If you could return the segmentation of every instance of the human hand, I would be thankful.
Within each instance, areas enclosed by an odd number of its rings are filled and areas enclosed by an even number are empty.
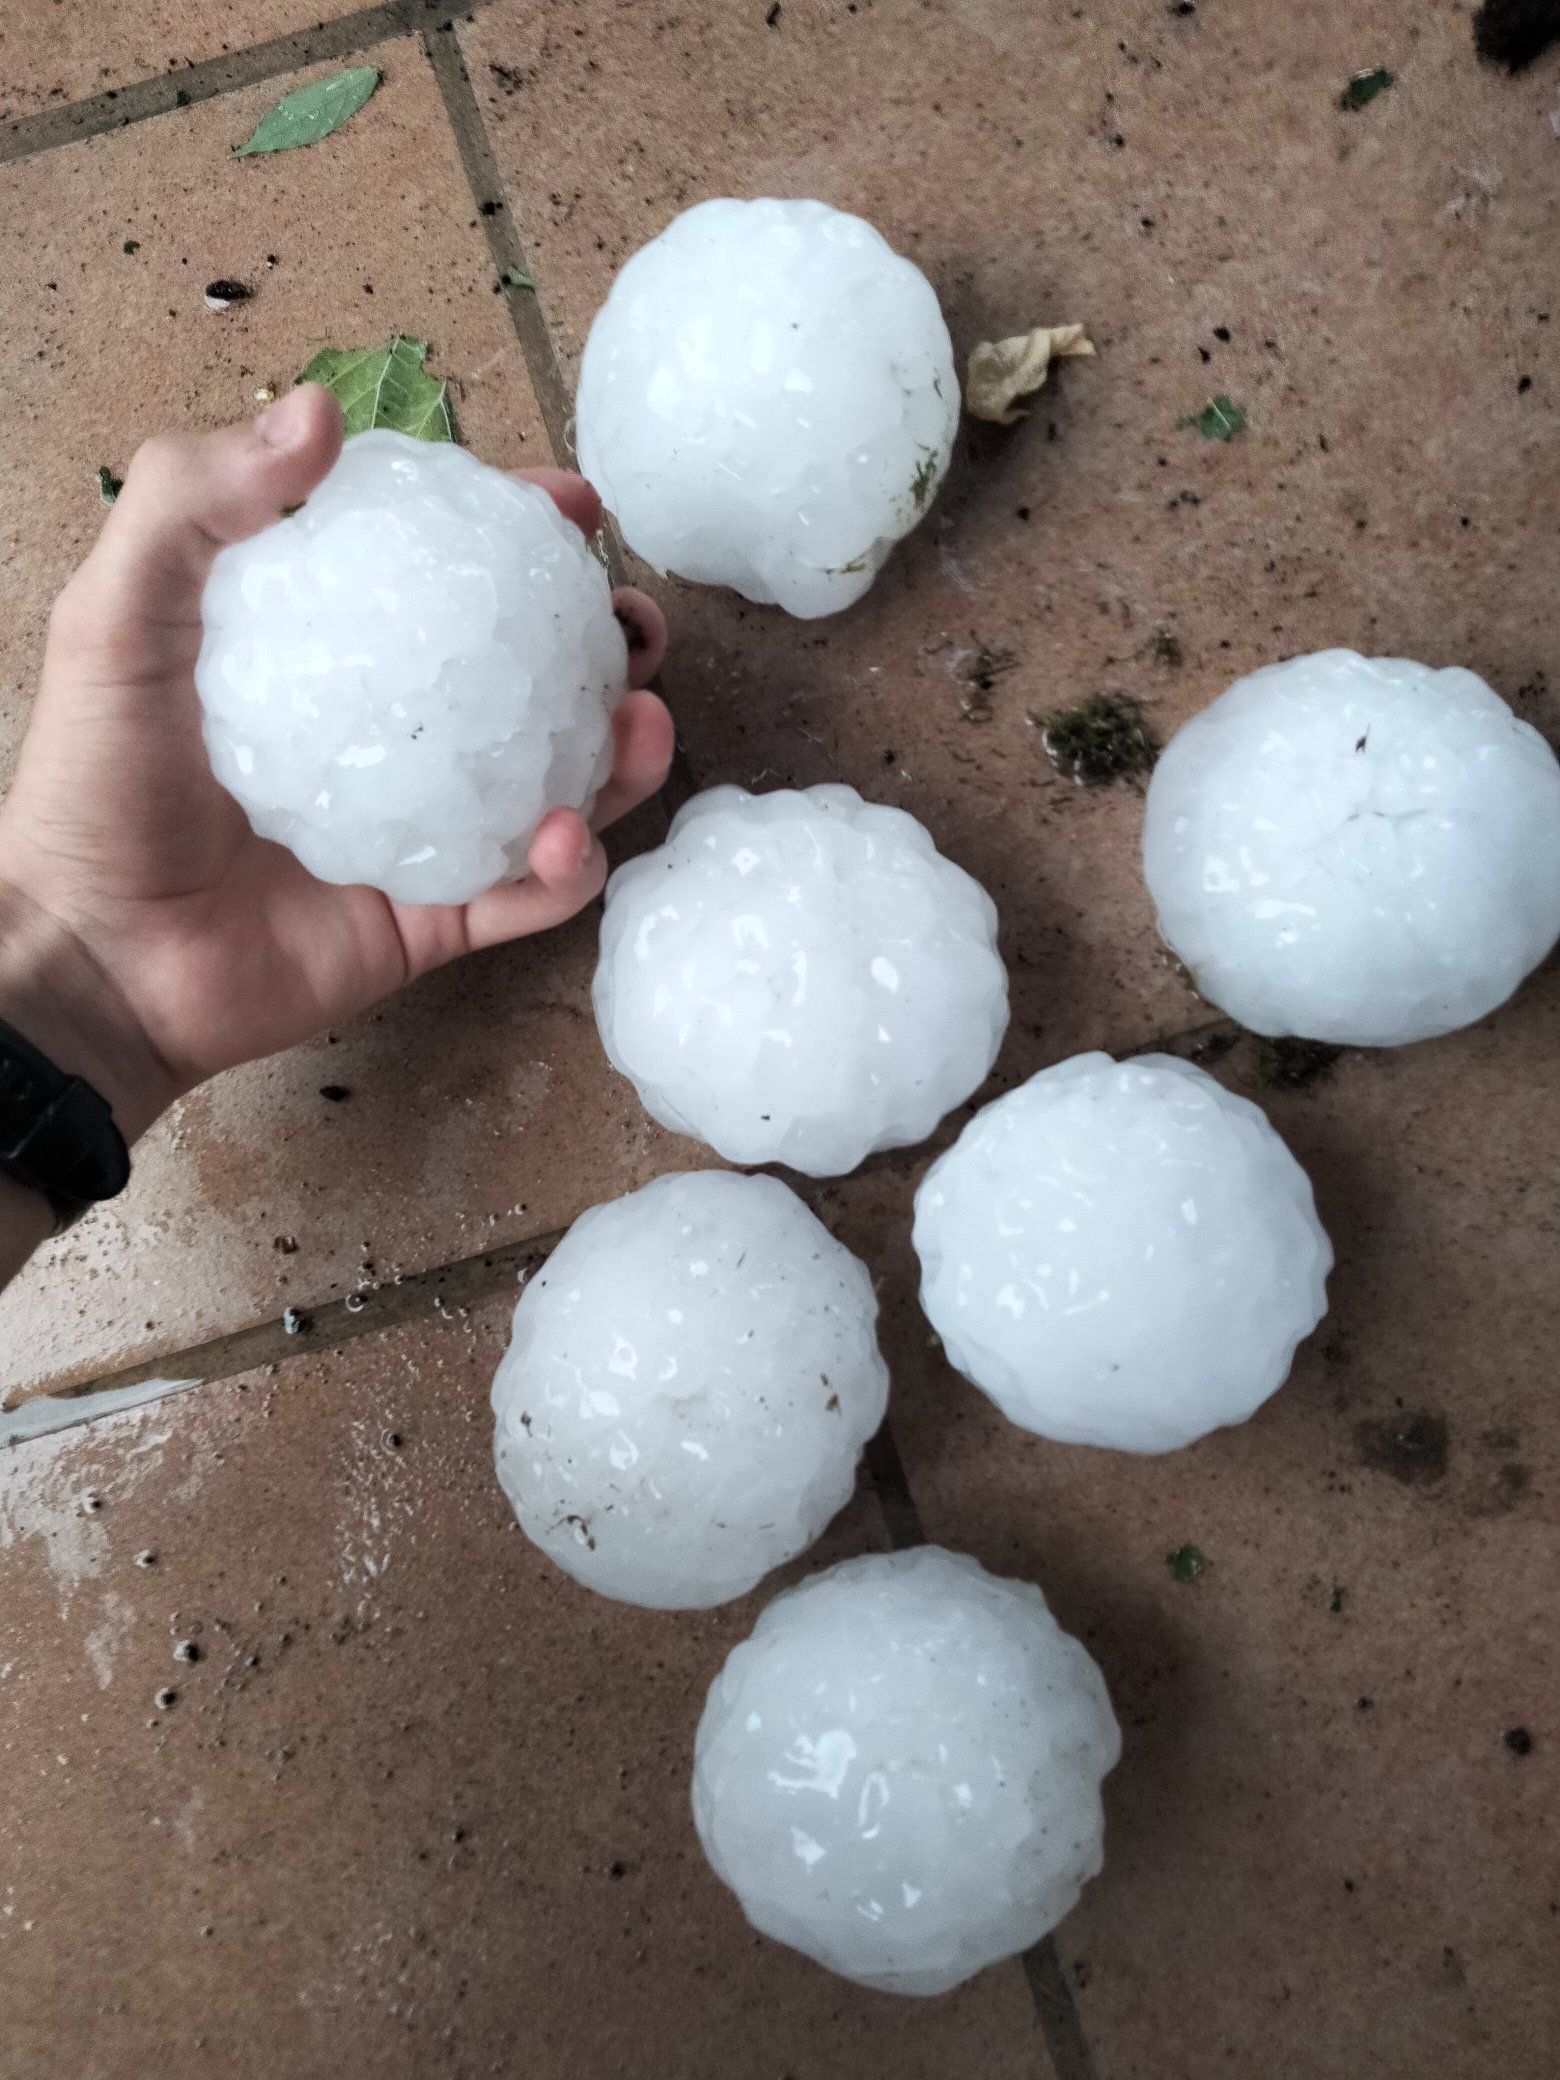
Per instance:
[[[218,549],[257,532],[307,496],[334,463],[342,441],[340,410],[327,390],[304,384],[247,424],[210,434],[157,437],[138,451],[96,545],[56,601],[35,709],[12,790],[0,812],[0,1014],[64,1067],[96,1085],[131,1140],[175,1097],[221,1069],[295,1044],[455,956],[545,929],[568,919],[599,893],[607,871],[601,844],[576,812],[553,811],[536,830],[526,879],[497,887],[463,906],[401,906],[374,889],[318,883],[288,851],[258,837],[209,769],[192,672],[201,641],[200,594]],[[665,705],[645,688],[665,653],[665,618],[643,593],[622,589],[613,602],[630,630],[630,692],[616,711],[613,771],[593,814],[598,829],[656,792],[668,770],[674,734]],[[526,471],[587,534],[600,523],[600,501],[583,479],[556,469]]]

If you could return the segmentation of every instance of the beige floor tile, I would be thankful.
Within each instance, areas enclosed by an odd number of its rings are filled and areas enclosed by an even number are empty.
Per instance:
[[[245,0],[242,6],[211,5],[209,0],[141,0],[134,6],[82,4],[82,0],[9,0],[0,24],[0,122],[122,88],[136,81],[169,72],[351,12],[350,0]]]
[[[458,1324],[428,1324],[18,1447],[0,1456],[0,1536],[7,1576],[0,1622],[0,1742],[10,1786],[0,1900],[5,2080],[68,2070],[86,2080],[165,2076],[525,2074],[528,2080],[728,2080],[736,2073],[810,2080],[941,2080],[958,2071],[1044,2080],[1047,2070],[1020,1970],[1005,1966],[941,2002],[904,2001],[854,1988],[754,1935],[702,1861],[686,1806],[691,1740],[706,1687],[764,1595],[712,1614],[651,1614],[593,1599],[559,1574],[517,1533],[491,1471],[486,1392],[507,1314],[493,1306]],[[815,1560],[882,1545],[882,1519],[865,1493],[839,1520]]]
[[[1476,1031],[1409,1051],[1340,1060],[1329,1078],[1289,1091],[1266,1084],[1250,1042],[1215,1063],[1220,1079],[1263,1103],[1310,1172],[1338,1255],[1328,1315],[1285,1388],[1247,1425],[1157,1460],[1054,1446],[1018,1432],[934,1355],[915,1300],[906,1185],[879,1178],[838,1187],[824,1213],[883,1275],[895,1427],[926,1535],[1039,1582],[1105,1667],[1124,1727],[1125,1755],[1108,1788],[1107,1870],[1057,1937],[1102,2080],[1166,2080],[1196,2073],[1283,2074],[1286,2080],[1471,2080],[1552,2073],[1560,2026],[1554,1815],[1560,1784],[1560,1667],[1553,1622],[1560,1572],[1554,1526],[1560,1467],[1554,1415],[1560,1120],[1551,1065],[1560,976],[1553,973]],[[1197,1581],[1174,1580],[1166,1557],[1191,1542],[1208,1562]]]
[[[50,599],[98,528],[97,463],[119,468],[152,428],[219,423],[252,410],[257,386],[288,382],[324,344],[371,344],[400,329],[432,342],[431,367],[458,380],[457,413],[466,443],[490,461],[545,461],[546,445],[436,86],[417,40],[408,38],[372,50],[385,82],[360,118],[317,149],[233,163],[226,151],[292,81],[282,80],[1,169],[0,273],[9,285],[0,320],[0,390],[27,402],[3,435],[13,492],[0,531],[0,590],[8,631],[0,690],[0,754],[21,735]],[[601,1057],[587,1009],[593,931],[583,924],[566,935],[464,964],[316,1046],[225,1078],[189,1100],[143,1144],[132,1190],[45,1254],[0,1304],[0,1394],[93,1377],[381,1279],[559,1226],[587,1203],[641,1177],[658,1141]],[[230,276],[254,287],[253,300],[219,314],[204,308],[203,285]]]
[[[1137,697],[1162,736],[1244,668],[1334,642],[1475,665],[1538,721],[1560,722],[1545,685],[1552,544],[1550,485],[1560,467],[1560,284],[1546,258],[1555,158],[1552,64],[1514,82],[1475,64],[1466,13],[1368,0],[1322,34],[1311,13],[1251,1],[1195,10],[929,0],[767,10],[700,0],[669,10],[567,0],[545,10],[501,0],[461,33],[568,378],[616,267],[680,208],[714,194],[816,195],[865,214],[926,269],[943,299],[957,351],[1040,322],[1087,320],[1100,358],[1063,367],[1020,428],[967,427],[946,492],[858,610],[805,626],[722,594],[670,587],[675,642],[666,675],[700,779],[772,784],[842,778],[915,811],[999,899],[1018,1016],[1007,1058],[1023,1072],[1085,1044],[1133,1044],[1202,1015],[1161,956],[1135,862],[1140,803],[1130,786],[1084,791],[1051,769],[1031,719],[1105,691]],[[1220,390],[1246,405],[1250,430],[1226,447],[1175,425]],[[1398,85],[1357,114],[1337,107],[1349,74],[1380,61],[1397,71]],[[1154,661],[1160,630],[1180,644],[1179,669]]]

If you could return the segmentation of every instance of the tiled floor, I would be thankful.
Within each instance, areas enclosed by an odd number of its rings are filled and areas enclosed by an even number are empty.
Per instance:
[[[759,1942],[703,1866],[687,1804],[688,1751],[705,1689],[729,1647],[750,1628],[764,1595],[707,1615],[648,1614],[588,1597],[523,1541],[493,1480],[485,1393],[507,1329],[507,1303],[493,1300],[464,1322],[427,1323],[186,1395],[12,1452],[0,1465],[7,1590],[0,1630],[0,1741],[13,1787],[0,1892],[7,2077],[70,2071],[90,2080],[150,2072],[255,2076],[522,2074],[544,2080],[622,2073],[724,2080],[743,2071],[939,2080],[969,2062],[1003,2080],[1037,2072],[1028,1990],[1016,1964],[927,2009],[831,1981],[781,1947]],[[824,1560],[885,1543],[881,1511],[865,1491],[817,1553]],[[746,2063],[761,2028],[765,2064]]]
[[[829,1192],[824,1216],[881,1271],[898,1445],[926,1535],[1041,1583],[1102,1662],[1124,1723],[1125,1759],[1109,1785],[1107,1870],[1058,1937],[1102,2076],[1133,2080],[1200,2072],[1467,2076],[1548,2071],[1556,2033],[1555,1813],[1560,1795],[1553,1615],[1560,1597],[1560,1433],[1554,1413],[1560,1095],[1513,1068],[1552,1051],[1560,1013],[1560,972],[1552,970],[1496,1020],[1459,1037],[1379,1060],[1349,1054],[1307,1089],[1274,1089],[1249,1039],[1214,1062],[1222,1081],[1264,1104],[1311,1176],[1338,1255],[1327,1318],[1283,1390],[1249,1423],[1165,1459],[1137,1460],[1021,1437],[931,1353],[905,1232],[909,1179],[849,1180]],[[1175,1580],[1166,1558],[1191,1542],[1207,1561],[1194,1583]]]
[[[1283,1089],[1252,1043],[1214,1032],[1214,1073],[1263,1099],[1313,1174],[1339,1253],[1331,1316],[1285,1391],[1247,1427],[1162,1462],[1056,1450],[1007,1430],[928,1348],[906,1258],[917,1155],[809,1195],[882,1277],[897,1440],[817,1558],[925,1534],[1039,1580],[1106,1666],[1125,1723],[1104,1875],[1047,1951],[932,2005],[861,1994],[752,1936],[701,1862],[685,1813],[688,1738],[706,1682],[757,1606],[674,1620],[590,1602],[512,1532],[488,1469],[485,1394],[516,1272],[580,1207],[699,1154],[650,1128],[601,1060],[587,1012],[591,926],[445,975],[338,1035],[201,1092],[146,1145],[134,1189],[0,1299],[0,1401],[157,1372],[206,1385],[0,1452],[0,1733],[13,1791],[0,1832],[0,2079],[159,2073],[920,2076],[1537,2080],[1560,2062],[1554,1377],[1560,970],[1474,1032]],[[1100,357],[1062,369],[1022,428],[967,430],[944,498],[858,611],[812,626],[670,584],[667,681],[697,781],[842,778],[915,810],[999,898],[1018,1013],[997,1083],[1087,1045],[1125,1050],[1210,1024],[1158,946],[1136,864],[1139,794],[1077,788],[1047,763],[1033,718],[1107,689],[1137,697],[1160,737],[1252,663],[1334,641],[1473,665],[1554,735],[1553,484],[1558,481],[1555,55],[1513,80],[1474,63],[1467,8],[1365,0],[1339,11],[1155,0],[493,1],[452,17],[422,5],[81,8],[19,0],[0,23],[0,444],[11,494],[0,527],[0,767],[20,739],[49,599],[97,525],[96,475],[154,425],[220,423],[329,345],[414,333],[456,384],[462,436],[492,461],[543,460],[562,438],[582,336],[616,265],[685,203],[711,193],[814,193],[868,213],[937,283],[958,347],[1039,321],[1085,320]],[[363,115],[312,152],[233,163],[226,150],[282,92],[349,56],[385,73]],[[1249,432],[1223,447],[1175,427],[1217,389],[1246,404]],[[1398,82],[1362,112],[1337,106],[1348,76],[1382,63]],[[199,293],[218,274],[251,282],[253,301],[213,315]],[[1190,1539],[1210,1561],[1195,1584],[1172,1580],[1164,1555]],[[494,292],[508,259],[536,274],[536,297]]]

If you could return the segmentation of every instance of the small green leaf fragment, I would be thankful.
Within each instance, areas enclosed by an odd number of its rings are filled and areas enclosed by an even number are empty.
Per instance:
[[[342,407],[348,436],[381,427],[429,441],[453,441],[454,433],[445,384],[428,375],[423,366],[428,350],[426,343],[398,335],[381,347],[351,350],[327,349],[316,355],[296,381],[320,382],[334,393]]]
[[[924,508],[938,477],[938,455],[934,449],[923,449],[923,458],[912,479],[910,488],[912,497],[918,512]]]
[[[123,479],[113,474],[106,465],[99,465],[97,474],[100,499],[104,506],[112,507],[123,487]]]
[[[534,278],[517,267],[508,265],[503,272],[503,279],[506,284],[522,289],[533,290],[537,287]]]
[[[134,239],[127,239],[123,244],[122,249],[125,255],[132,255],[139,250],[140,242]]]
[[[1247,427],[1247,417],[1244,407],[1235,403],[1225,393],[1218,393],[1199,412],[1177,418],[1177,429],[1193,429],[1206,439],[1227,442]]]
[[[1352,76],[1341,94],[1339,104],[1345,111],[1356,111],[1364,108],[1380,94],[1395,85],[1396,75],[1385,66],[1366,69]]]
[[[1171,1577],[1178,1582],[1193,1582],[1202,1575],[1209,1563],[1195,1544],[1187,1543],[1165,1557]]]
[[[377,67],[351,68],[295,90],[269,111],[246,142],[234,149],[234,157],[289,150],[315,144],[336,131],[365,104],[381,80]]]

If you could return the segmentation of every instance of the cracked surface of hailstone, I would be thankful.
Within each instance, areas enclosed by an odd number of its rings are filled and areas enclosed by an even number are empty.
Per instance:
[[[937,1994],[1040,1939],[1066,1915],[1103,1862],[1102,1778],[1118,1761],[1121,1740],[1101,1672],[1080,1642],[1060,1629],[1037,1587],[990,1575],[971,1558],[929,1546],[845,1561],[775,1599],[714,1681],[697,1733],[693,1813],[706,1856],[756,1927],[844,1976],[899,1994]]]
[[[1310,1181],[1260,1109],[1181,1059],[1149,1054],[1118,1063],[1102,1052],[1066,1060],[982,1109],[927,1174],[915,1198],[914,1244],[922,1266],[922,1304],[951,1361],[1017,1424],[1052,1439],[1148,1453],[1167,1451],[1250,1415],[1287,1377],[1296,1347],[1322,1317],[1333,1250],[1317,1217]]]
[[[844,608],[866,592],[895,543],[917,525],[947,470],[959,417],[959,387],[946,325],[927,278],[866,222],[816,201],[714,199],[690,208],[624,265],[591,328],[581,365],[576,418],[580,467],[602,495],[632,549],[661,572],[732,589],[810,619]]]
[[[915,1143],[980,1084],[995,1058],[1008,1018],[1006,974],[996,950],[996,910],[979,883],[939,853],[923,826],[902,810],[864,802],[851,787],[827,785],[755,796],[737,787],[714,788],[685,804],[661,847],[622,866],[609,883],[593,995],[603,1046],[654,1118],[742,1164],[781,1162],[813,1175],[843,1175],[874,1150]]]
[[[523,873],[535,826],[554,807],[588,808],[611,766],[611,717],[626,684],[626,643],[613,614],[608,578],[580,532],[545,495],[456,448],[379,429],[350,438],[329,474],[298,511],[217,556],[203,598],[204,638],[195,674],[212,768],[261,836],[283,843],[322,881],[370,884],[400,902],[454,904]]]
[[[703,1608],[738,1596],[812,1543],[853,1492],[858,1456],[884,1414],[889,1378],[875,1340],[876,1301],[869,1273],[778,1179],[715,1171],[672,1175],[580,1217],[520,1298],[511,1344],[493,1383],[497,1472],[526,1534],[580,1583],[619,1600],[657,1608]]]
[[[1356,1045],[1393,1045],[1431,1037],[1475,1022],[1507,999],[1560,938],[1560,765],[1544,739],[1472,672],[1334,650],[1288,660],[1246,676],[1179,731],[1160,758],[1148,789],[1143,864],[1162,932],[1206,998],[1256,1032]]]

